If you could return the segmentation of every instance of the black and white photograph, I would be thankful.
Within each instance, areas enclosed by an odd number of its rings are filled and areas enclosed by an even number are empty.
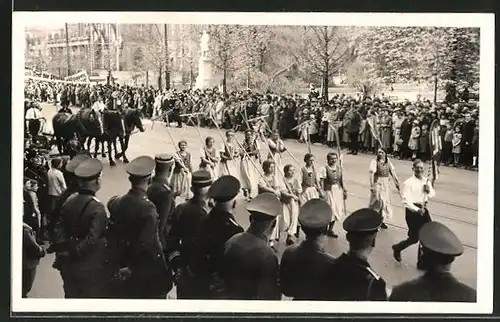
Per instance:
[[[494,14],[284,13],[13,12],[12,113],[12,311],[17,312],[55,312],[390,313],[491,313],[493,306],[494,38]]]

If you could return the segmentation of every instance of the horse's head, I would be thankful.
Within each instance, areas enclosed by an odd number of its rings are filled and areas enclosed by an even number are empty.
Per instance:
[[[139,109],[131,108],[127,108],[124,113],[127,125],[131,125],[137,127],[143,133],[145,129],[144,129],[142,121],[142,113]]]

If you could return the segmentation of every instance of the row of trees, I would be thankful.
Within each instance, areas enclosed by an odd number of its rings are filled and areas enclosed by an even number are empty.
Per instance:
[[[124,64],[139,75],[151,70],[160,76],[159,83],[169,87],[172,71],[186,74],[190,85],[194,85],[200,53],[199,42],[204,28],[210,35],[210,53],[214,64],[222,77],[224,90],[248,87],[260,91],[294,92],[312,82],[322,89],[322,95],[328,98],[328,90],[334,76],[341,71],[347,73],[347,84],[366,94],[381,91],[395,83],[409,83],[428,86],[436,92],[445,88],[450,93],[465,88],[476,89],[479,82],[479,28],[395,27],[287,26],[191,25],[130,24],[120,26],[124,41],[124,52],[128,52],[130,63]]]

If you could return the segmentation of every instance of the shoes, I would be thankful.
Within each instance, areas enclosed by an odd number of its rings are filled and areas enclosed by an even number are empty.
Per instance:
[[[327,236],[337,239],[338,238],[338,234],[337,236],[333,231],[328,231],[327,234]]]
[[[384,223],[381,224],[381,229],[386,229],[389,227]]]
[[[396,248],[394,244],[392,247],[393,251],[393,255],[394,259],[398,262],[402,262],[401,251]]]
[[[294,244],[296,242],[292,239],[294,238],[290,235],[289,235],[286,240],[286,245],[289,246]]]

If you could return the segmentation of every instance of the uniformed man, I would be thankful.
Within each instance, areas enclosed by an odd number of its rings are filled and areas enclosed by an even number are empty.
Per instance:
[[[330,287],[324,282],[327,278],[335,259],[334,257],[324,251],[323,245],[332,216],[332,211],[330,207],[324,200],[318,199],[311,199],[302,206],[299,213],[299,222],[307,238],[299,244],[288,247],[284,252],[281,259],[280,270],[280,280],[281,290],[283,294],[296,300],[320,300],[326,292],[325,287]]]
[[[422,268],[427,272],[422,276],[394,287],[389,300],[391,301],[442,302],[476,302],[476,290],[458,281],[450,272],[451,265],[454,260],[463,253],[463,247],[456,235],[446,226],[437,222],[427,222],[421,229],[419,234],[420,242],[422,246]]]
[[[174,163],[174,159],[172,155],[166,154],[160,154],[155,157],[155,174],[147,190],[148,199],[152,201],[155,204],[157,212],[159,216],[159,225],[158,229],[160,241],[162,245],[162,248],[165,254],[167,247],[166,239],[171,228],[171,222],[175,204],[175,198],[173,195],[169,181]]]
[[[54,233],[56,230],[56,225],[62,223],[59,219],[63,205],[70,196],[77,193],[80,185],[79,181],[74,172],[77,167],[84,161],[90,159],[89,155],[83,154],[76,156],[67,163],[65,167],[65,179],[67,183],[67,189],[61,194],[57,200],[52,213],[52,217],[50,223],[53,225],[48,229],[51,233],[51,244],[47,250],[48,254],[49,253],[57,252],[59,247],[64,244],[65,240],[61,240],[62,236],[55,236]],[[56,254],[56,260],[54,263],[54,268],[58,268],[57,253]],[[56,244],[55,241],[56,239],[63,242],[63,244]],[[64,231],[59,229],[58,231]]]
[[[196,237],[201,221],[208,215],[210,208],[208,201],[208,191],[212,183],[211,174],[205,170],[200,170],[193,173],[191,181],[193,196],[190,200],[177,206],[172,216],[171,229],[167,239],[168,247],[167,259],[170,263],[175,275],[177,295],[177,299],[194,299],[199,298],[198,283],[193,271],[194,259],[196,252]]]
[[[172,275],[166,263],[159,238],[158,231],[159,217],[155,205],[148,199],[146,191],[151,180],[151,175],[155,166],[155,162],[150,156],[140,156],[132,161],[126,168],[132,188],[124,195],[119,197],[115,196],[108,201],[108,208],[110,212],[110,222],[109,235],[117,257],[118,270],[115,276],[117,282],[114,287],[112,296],[116,298],[155,299],[165,299],[167,293],[172,289]]]
[[[220,177],[213,183],[208,192],[208,197],[213,199],[215,202],[214,208],[209,212],[208,216],[201,221],[199,231],[197,237],[197,250],[195,259],[194,272],[198,279],[200,294],[200,298],[207,299],[215,299],[221,296],[221,292],[223,289],[222,281],[220,277],[221,268],[224,251],[224,246],[227,240],[237,233],[243,232],[243,228],[236,222],[233,213],[236,203],[236,198],[241,187],[238,179],[230,175]]]
[[[246,205],[246,209],[250,214],[250,225],[247,231],[235,235],[226,242],[224,256],[222,264],[222,277],[225,288],[223,298],[241,300],[281,300],[281,294],[278,282],[279,276],[279,266],[278,259],[273,249],[267,244],[276,224],[276,219],[282,212],[282,205],[279,199],[273,193],[264,193],[258,195]]]
[[[337,258],[329,273],[329,278],[325,283],[327,288],[325,300],[344,301],[383,301],[387,300],[387,293],[385,281],[373,271],[368,262],[368,257],[374,247],[377,234],[383,219],[381,215],[374,210],[367,208],[363,208],[354,212],[344,220],[343,227],[347,232],[346,237],[349,244],[349,251]]]
[[[63,251],[58,254],[61,268],[61,275],[66,298],[104,298],[109,296],[109,279],[107,263],[107,245],[105,236],[108,220],[104,205],[95,197],[95,193],[100,189],[102,165],[100,161],[95,159],[89,159],[80,163],[73,172],[80,182],[77,194],[70,195],[62,207],[59,221],[55,235],[54,244],[64,244]]]

